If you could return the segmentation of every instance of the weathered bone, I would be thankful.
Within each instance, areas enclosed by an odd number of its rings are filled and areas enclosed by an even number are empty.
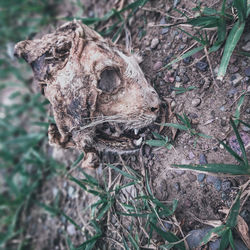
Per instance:
[[[137,147],[130,139],[122,135],[120,138],[103,136],[102,130],[97,133],[97,127],[104,123],[117,124],[123,124],[124,129],[136,129],[147,126],[156,119],[160,103],[158,95],[146,80],[138,64],[136,57],[132,55],[119,46],[115,45],[110,41],[103,38],[97,33],[79,21],[65,23],[53,33],[44,36],[40,39],[19,42],[15,47],[15,54],[25,59],[31,66],[34,73],[34,80],[40,87],[42,92],[51,104],[56,124],[51,124],[48,132],[50,142],[65,147],[75,147],[85,151],[85,164],[97,166],[98,162],[94,155],[96,151],[105,149],[118,152],[129,151]]]

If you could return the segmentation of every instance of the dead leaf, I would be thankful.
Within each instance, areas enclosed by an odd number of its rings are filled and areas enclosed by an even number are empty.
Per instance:
[[[238,216],[237,219],[237,228],[236,226],[237,231],[245,244],[248,248],[249,250],[250,248],[250,240],[249,229],[247,224],[244,219],[240,216]]]

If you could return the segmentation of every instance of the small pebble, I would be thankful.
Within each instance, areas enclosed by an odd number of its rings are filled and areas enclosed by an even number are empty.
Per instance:
[[[180,0],[174,0],[173,4],[173,8],[176,8],[177,6],[180,2]]]
[[[245,75],[249,77],[250,77],[250,67],[247,67],[245,70]]]
[[[193,202],[188,199],[187,198],[184,202],[184,206],[188,208],[192,207],[193,204],[191,203]]]
[[[171,107],[173,110],[176,106],[176,103],[177,102],[173,101],[171,103]]]
[[[193,152],[191,150],[189,153],[189,158],[190,160],[194,159],[195,156]]]
[[[225,111],[225,107],[223,106],[221,106],[220,109],[220,111],[224,112]]]
[[[234,135],[229,138],[229,144],[232,149],[238,154],[241,155],[242,153],[240,147],[240,146],[237,139],[235,135]],[[240,135],[243,142],[244,146],[248,145],[250,142],[250,136],[249,134],[245,132],[241,132]]]
[[[250,51],[250,42],[248,42],[241,48],[246,51]]]
[[[200,154],[199,161],[200,164],[207,164],[207,160],[205,155],[204,154]]]
[[[150,45],[151,49],[155,49],[158,45],[159,43],[159,39],[157,38],[153,38],[151,42],[151,47]]]
[[[225,127],[227,125],[227,121],[225,119],[221,119],[221,123],[220,121],[222,127]]]
[[[197,177],[197,178],[199,182],[203,182],[205,178],[205,174],[201,173],[199,173]]]
[[[222,191],[225,191],[223,192],[230,190],[232,183],[228,180],[224,181],[222,183]]]
[[[161,61],[157,61],[153,66],[153,70],[155,71],[159,70],[162,66],[162,62]]]
[[[243,78],[239,73],[235,73],[237,74],[233,74],[231,77],[231,82],[234,87],[237,87],[240,83]]]
[[[248,210],[244,209],[245,210],[242,210],[240,214],[243,219],[249,224],[250,222],[250,212]]]
[[[193,182],[197,180],[197,176],[191,173],[188,173],[187,176],[190,181]]]
[[[185,84],[189,82],[190,81],[189,77],[185,74],[183,76],[183,83]]]
[[[163,222],[163,223],[165,227],[163,230],[166,231],[170,231],[172,228],[172,224],[167,222]]]
[[[207,70],[208,66],[209,65],[205,62],[200,61],[195,64],[197,69],[204,72],[205,71]]]
[[[160,21],[160,24],[166,24],[166,20],[165,17],[162,17]]]
[[[145,145],[144,148],[144,154],[147,156],[149,156],[151,151],[151,147],[149,145]]]
[[[206,178],[206,182],[209,184],[213,184],[219,179],[217,177],[210,175],[209,174]]]
[[[176,182],[175,184],[174,182],[174,187],[178,193],[180,190],[180,183]]]
[[[203,237],[213,228],[211,227],[206,227],[204,228],[198,229],[190,231],[188,234],[189,235],[186,239],[189,247],[191,249],[199,249],[200,242]]]
[[[223,192],[221,196],[222,200],[224,201],[228,200],[229,196],[225,193]]]
[[[233,98],[236,93],[237,93],[237,89],[233,88],[232,90],[231,88],[228,92],[228,96],[231,98]]]
[[[167,26],[166,28],[162,28],[161,31],[162,36],[163,35],[167,33],[168,33],[169,29]]]
[[[177,75],[175,79],[177,82],[181,82],[181,78],[178,76]]]
[[[185,64],[189,64],[191,62],[192,58],[191,56],[184,58],[183,61]]]
[[[221,180],[217,179],[214,184],[215,189],[218,191],[222,190],[221,189]]]
[[[71,198],[73,198],[73,193],[74,195],[75,189],[71,186],[69,186],[68,191],[68,196]]]
[[[67,233],[71,236],[75,235],[76,234],[76,230],[74,225],[70,224],[67,226]]]
[[[193,107],[196,107],[200,105],[201,101],[201,99],[200,98],[196,98],[194,99],[193,99],[191,103]]]

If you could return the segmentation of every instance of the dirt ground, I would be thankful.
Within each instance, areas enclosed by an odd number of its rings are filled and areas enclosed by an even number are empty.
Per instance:
[[[157,91],[162,101],[162,113],[156,122],[169,122],[176,123],[175,114],[185,114],[192,120],[193,126],[200,132],[227,141],[233,134],[229,121],[230,117],[235,113],[237,103],[243,91],[249,89],[249,58],[235,55],[231,58],[227,74],[223,82],[215,81],[210,70],[217,72],[220,61],[222,51],[209,55],[209,62],[204,52],[197,53],[193,57],[173,65],[172,69],[158,70],[176,56],[195,45],[195,41],[175,27],[167,28],[155,26],[160,24],[180,22],[183,17],[172,9],[176,3],[178,8],[189,13],[196,6],[195,1],[176,1],[160,0],[158,1],[149,1],[143,10],[138,11],[128,26],[132,39],[132,48],[140,53],[143,59],[141,66],[148,80]],[[163,128],[161,135],[167,135],[171,138],[175,137],[173,149],[150,147],[145,144],[139,153],[121,156],[103,152],[102,157],[102,168],[107,163],[125,164],[133,168],[143,175],[145,168],[150,174],[150,184],[154,194],[159,200],[170,204],[174,199],[178,199],[178,206],[175,214],[185,236],[191,230],[205,227],[201,220],[218,220],[224,217],[218,210],[230,207],[239,187],[247,181],[248,177],[232,177],[205,175],[173,168],[171,164],[222,163],[235,163],[234,159],[219,145],[216,139],[195,138],[184,131],[180,131],[175,135],[175,130]],[[32,249],[66,249],[65,230],[75,245],[84,241],[84,236],[62,217],[52,216],[39,207],[34,206],[27,220],[28,224],[27,231],[32,243]],[[59,202],[60,206],[67,215],[73,218],[83,226],[87,223],[90,214],[83,209],[95,198],[86,194],[64,176],[59,176],[44,183],[38,196],[38,200],[47,204],[52,204],[56,197],[60,197]],[[102,17],[117,1],[91,1],[83,0],[85,16],[97,15]],[[79,152],[48,147],[48,153],[68,166],[74,162],[79,154]],[[249,96],[246,96],[241,111],[241,120],[250,123]],[[77,15],[78,10],[69,4],[59,10],[60,14],[72,16]],[[188,87],[195,86],[194,90],[178,95],[173,91],[174,87]],[[247,27],[238,46],[243,47],[250,39]],[[147,129],[147,140],[152,138],[152,131],[159,132],[159,126],[153,125]],[[247,201],[243,211],[245,215],[245,219],[249,224],[250,201]],[[240,129],[247,139],[245,143],[249,145],[249,130],[241,125]],[[218,6],[220,1],[206,0],[206,6]],[[89,171],[98,178],[103,174],[102,170]],[[111,237],[112,226],[106,229],[106,237]],[[115,243],[112,247],[107,245],[106,249],[120,249]],[[72,173],[75,177],[80,177],[80,173],[76,169]],[[118,43],[125,44],[125,38],[122,36]],[[163,13],[167,13],[171,18],[164,18]],[[143,39],[141,33],[145,33]],[[248,145],[248,157],[250,151]]]

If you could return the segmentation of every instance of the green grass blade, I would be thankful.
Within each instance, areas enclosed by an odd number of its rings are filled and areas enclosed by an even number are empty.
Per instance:
[[[239,133],[237,128],[233,120],[231,119],[230,118],[230,123],[232,126],[235,133],[237,139],[240,146],[240,147],[244,161],[245,165],[248,166],[248,161],[245,149],[244,144]]]
[[[237,128],[238,127],[240,115],[240,111],[241,107],[243,104],[245,98],[245,94],[243,94],[240,98],[237,104],[236,110],[234,116],[235,120],[235,124]]]
[[[241,123],[247,127],[250,128],[250,124],[248,124],[241,120],[239,120],[240,122]]]
[[[226,225],[232,229],[237,225],[237,218],[239,214],[240,208],[240,198],[241,192],[239,192],[229,213],[226,223]]]
[[[77,179],[72,176],[71,175],[69,179],[74,182],[80,187],[84,190],[87,191],[87,187],[84,185],[82,181]]]
[[[211,163],[212,164],[200,165],[180,165],[174,164],[173,166],[181,168],[188,169],[196,171],[202,171],[214,173],[222,173],[234,175],[250,175],[250,169],[247,169],[240,165],[227,164]]]
[[[217,78],[221,81],[224,77],[226,73],[227,68],[229,63],[230,58],[243,32],[245,26],[245,22],[241,23],[238,21],[237,21],[230,32],[228,37],[226,43],[222,58],[221,63],[219,69]]]
[[[115,170],[115,171],[128,178],[136,181],[139,181],[138,178],[130,174],[129,174],[126,172],[112,165],[108,164],[107,165],[108,167]]]
[[[147,145],[152,146],[161,147],[166,145],[166,141],[164,140],[147,140],[146,143]]]
[[[96,218],[98,221],[102,219],[109,210],[113,204],[113,202],[111,201],[107,202],[105,205],[105,202],[99,210],[97,218]]]
[[[217,235],[219,237],[226,231],[224,230],[228,230],[227,229],[225,225],[221,225],[221,226],[211,229],[203,238],[199,245],[200,247],[208,243],[211,239],[212,237],[213,239],[214,235]]]
[[[140,248],[138,244],[135,239],[134,239],[130,233],[129,232],[128,237],[130,241],[134,247],[134,249],[139,250]]]
[[[219,249],[220,250],[225,250],[227,247],[229,243],[229,235],[230,229],[228,228],[222,233],[221,238]]]
[[[230,147],[222,141],[220,141],[220,145],[221,143],[227,151],[241,164],[244,165],[244,161],[235,151],[230,148],[232,147]]]
[[[219,17],[217,16],[200,16],[198,17],[187,21],[187,23],[193,26],[199,26],[197,27],[207,28],[218,27],[218,25]]]
[[[180,124],[170,123],[164,123],[160,125],[165,126],[166,126],[175,128],[181,130],[187,131],[189,129],[185,126]]]
[[[152,223],[150,221],[150,226],[165,240],[173,244],[176,242],[177,242],[180,240],[177,236],[170,232],[166,232],[162,230]],[[184,242],[179,242],[181,243],[176,243],[175,246],[177,249],[181,250],[185,250],[185,247]]]
[[[173,64],[174,64],[186,58],[191,56],[204,49],[204,46],[200,46],[200,47],[195,48],[187,52],[181,56],[179,56],[175,59],[163,67],[163,69],[165,69],[172,65]]]
[[[202,133],[197,133],[197,135],[200,135],[198,136],[203,137],[207,139],[212,139],[214,137],[207,135],[206,135]]]
[[[240,22],[241,23],[245,22],[247,15],[247,0],[234,0],[233,3],[234,6],[237,10],[238,17]]]
[[[229,241],[231,246],[233,250],[236,250],[233,237],[232,232],[232,230],[230,230],[229,233]]]
[[[72,168],[78,165],[84,157],[84,153],[81,153],[79,157],[77,159],[71,166],[71,168]]]
[[[86,177],[87,182],[91,185],[95,186],[99,188],[99,184],[98,180],[93,177],[90,175],[89,175],[86,173],[81,169],[79,169],[82,174]]]

